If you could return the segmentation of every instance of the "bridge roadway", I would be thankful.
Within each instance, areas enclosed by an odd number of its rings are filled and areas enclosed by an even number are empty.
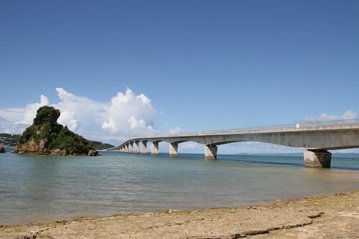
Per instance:
[[[188,141],[196,142],[204,145],[204,154],[206,159],[213,160],[217,159],[217,149],[218,145],[231,143],[248,141],[269,143],[293,147],[304,148],[304,166],[309,167],[318,167],[329,168],[331,161],[331,154],[328,150],[344,149],[351,148],[359,148],[359,120],[350,120],[346,121],[337,121],[317,123],[298,124],[246,129],[200,132],[192,133],[184,133],[172,135],[167,135],[153,136],[133,138],[109,150],[114,151],[147,154],[147,142],[152,142],[152,146],[151,153],[156,156],[159,152],[159,142],[168,142],[170,148],[169,153],[172,158],[178,155],[178,144]]]

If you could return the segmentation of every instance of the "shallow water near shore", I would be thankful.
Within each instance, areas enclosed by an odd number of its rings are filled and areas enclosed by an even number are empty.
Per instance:
[[[67,219],[87,215],[108,215],[122,213],[157,211],[171,209],[189,209],[215,207],[238,206],[279,199],[328,194],[338,192],[357,190],[359,179],[359,157],[334,156],[332,160],[332,169],[317,169],[303,168],[303,156],[283,156],[219,155],[217,161],[205,161],[202,154],[183,154],[173,160],[166,154],[161,154],[157,156],[108,152],[102,152],[103,156],[99,157],[64,157],[20,155],[10,153],[0,154],[0,224],[12,224]]]

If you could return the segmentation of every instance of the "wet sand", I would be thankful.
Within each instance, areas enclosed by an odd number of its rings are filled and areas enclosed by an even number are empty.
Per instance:
[[[176,211],[172,210],[158,213],[134,214],[116,215],[108,217],[84,217],[68,221],[21,225],[0,225],[0,238],[46,238],[50,239],[65,238],[197,238],[242,238],[246,237],[253,238],[359,238],[359,192],[350,192],[326,196],[302,198],[302,199],[278,201],[259,205],[247,206],[232,208],[221,208],[185,211]]]

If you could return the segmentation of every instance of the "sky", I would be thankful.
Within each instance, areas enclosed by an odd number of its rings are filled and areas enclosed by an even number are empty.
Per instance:
[[[153,1],[94,1],[90,0],[64,1],[39,1],[1,0],[0,5],[0,131],[18,133],[30,125],[40,105],[51,105],[60,109],[62,113],[59,122],[88,138],[117,144],[131,137],[141,135],[240,128],[298,123],[308,120],[328,120],[357,118],[359,110],[359,43],[359,1],[352,0],[269,0],[213,1],[209,0]]]

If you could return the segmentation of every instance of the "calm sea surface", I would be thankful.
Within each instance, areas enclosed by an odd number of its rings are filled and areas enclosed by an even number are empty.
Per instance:
[[[82,215],[108,215],[120,213],[156,211],[170,209],[188,209],[210,207],[237,206],[270,200],[325,194],[359,189],[359,157],[333,157],[332,161],[333,169],[315,169],[303,168],[303,156],[258,156],[236,155],[219,155],[217,161],[207,161],[203,159],[203,155],[189,154],[184,154],[175,159],[169,158],[167,154],[156,156],[103,152],[103,157],[64,157],[19,155],[11,153],[0,154],[0,224],[8,224],[67,219]]]

